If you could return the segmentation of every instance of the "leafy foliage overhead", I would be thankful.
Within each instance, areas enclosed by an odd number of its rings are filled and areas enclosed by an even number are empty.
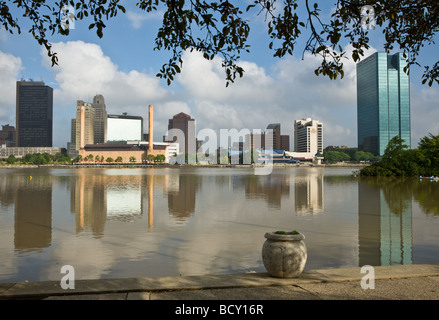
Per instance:
[[[369,33],[372,27],[378,28],[383,32],[384,49],[389,52],[394,49],[401,50],[407,57],[406,72],[413,65],[419,65],[418,56],[422,47],[433,44],[439,27],[439,2],[435,0],[393,0],[381,1],[359,0],[335,0],[331,3],[334,10],[328,22],[324,19],[318,2],[309,0],[256,0],[242,8],[238,6],[241,2],[224,0],[212,1],[190,0],[138,0],[136,6],[147,14],[159,10],[164,12],[162,25],[159,29],[155,41],[155,50],[168,50],[171,54],[170,60],[163,65],[157,76],[166,79],[169,85],[173,80],[176,74],[181,72],[182,62],[182,53],[187,50],[200,51],[207,60],[218,56],[222,58],[226,76],[226,85],[235,80],[237,76],[243,77],[244,69],[238,65],[241,52],[247,52],[251,49],[247,42],[250,32],[250,13],[255,13],[264,17],[270,39],[269,46],[274,56],[279,58],[297,51],[297,40],[304,36],[306,44],[302,53],[308,52],[322,57],[321,65],[315,70],[316,75],[323,75],[333,79],[343,76],[343,62],[346,57],[358,62],[369,47]],[[61,23],[65,13],[60,10],[68,4],[74,9],[76,20],[90,19],[89,30],[95,30],[98,37],[103,37],[104,21],[115,17],[119,11],[126,12],[120,0],[75,1],[71,0],[49,1],[14,0],[6,1],[0,0],[0,22],[3,28],[12,33],[21,31],[18,17],[13,15],[10,7],[14,6],[31,24],[30,32],[40,45],[44,46],[52,60],[52,65],[57,64],[58,59],[48,39],[48,34],[68,35],[70,30]],[[431,85],[439,82],[439,61],[425,66],[422,82]],[[350,58],[343,49],[342,44],[346,42],[352,43],[353,48]]]

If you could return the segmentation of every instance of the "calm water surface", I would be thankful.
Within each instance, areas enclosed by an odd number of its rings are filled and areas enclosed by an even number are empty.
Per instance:
[[[74,266],[76,279],[194,275],[250,272],[265,272],[261,257],[265,231],[298,229],[305,234],[308,251],[307,269],[422,263],[439,263],[439,183],[414,179],[362,179],[351,176],[354,169],[305,167],[275,168],[270,176],[255,176],[252,168],[67,169],[32,168],[0,169],[0,282],[60,280],[64,274],[59,273],[63,265]]]

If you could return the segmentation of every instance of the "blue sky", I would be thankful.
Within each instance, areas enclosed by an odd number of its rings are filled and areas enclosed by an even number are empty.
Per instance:
[[[299,43],[294,55],[280,59],[274,58],[268,48],[268,39],[262,16],[251,15],[250,53],[241,55],[240,65],[245,69],[244,76],[226,88],[224,71],[221,67],[221,58],[206,61],[198,53],[184,53],[182,72],[170,86],[155,76],[170,56],[166,51],[154,51],[154,39],[161,22],[161,12],[147,13],[135,7],[135,1],[123,1],[127,9],[126,15],[120,12],[116,18],[107,22],[103,38],[99,39],[94,32],[88,30],[89,21],[76,21],[75,26],[68,37],[56,35],[49,38],[59,58],[59,66],[52,67],[46,53],[23,27],[20,35],[11,35],[0,28],[0,124],[10,124],[15,126],[15,81],[22,79],[42,80],[54,89],[54,146],[65,147],[70,138],[70,120],[75,117],[76,100],[92,102],[93,96],[100,93],[104,96],[108,113],[113,114],[127,113],[148,118],[148,105],[154,105],[154,137],[157,142],[166,133],[168,119],[178,112],[186,112],[196,119],[197,131],[207,128],[217,131],[221,129],[265,129],[269,123],[281,123],[282,133],[293,135],[293,120],[309,117],[324,122],[324,146],[337,145],[357,146],[355,63],[350,60],[345,61],[345,77],[341,80],[332,81],[326,77],[314,75],[314,69],[321,63],[318,58],[305,54],[302,60],[303,44]],[[421,84],[422,66],[411,70],[411,99],[412,147],[416,147],[420,138],[430,133],[439,134],[439,86],[430,87]],[[432,64],[437,58],[437,46],[423,48],[419,58],[420,63]],[[372,48],[368,53],[383,50],[383,37],[381,31],[373,30],[370,34]],[[332,7],[327,7],[322,14],[324,18],[329,16]],[[350,47],[347,42],[343,48],[349,52]],[[149,131],[144,120],[144,132]]]

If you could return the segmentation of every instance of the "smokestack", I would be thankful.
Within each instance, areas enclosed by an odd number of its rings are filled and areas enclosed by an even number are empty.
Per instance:
[[[85,110],[84,106],[81,106],[80,113],[80,149],[83,149],[85,145]]]
[[[153,106],[151,105],[149,105],[149,143],[148,150],[151,151],[153,150]]]

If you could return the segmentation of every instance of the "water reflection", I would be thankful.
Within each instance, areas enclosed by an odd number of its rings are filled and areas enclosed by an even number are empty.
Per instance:
[[[355,179],[348,170],[309,168],[276,169],[271,176],[256,176],[246,169],[121,169],[48,170],[42,169],[0,171],[0,281],[15,280],[45,280],[59,276],[59,264],[74,264],[80,277],[161,276],[254,271],[263,272],[260,250],[267,230],[292,226],[306,232],[309,253],[309,268],[318,268],[419,263],[438,263],[439,183],[414,179]]]
[[[156,175],[152,171],[145,175],[113,175],[82,173],[71,181],[71,209],[76,217],[76,227],[77,233],[89,229],[97,237],[103,236],[105,221],[115,221],[130,222],[135,220],[143,214],[145,205],[147,208],[149,229],[153,227],[154,205],[154,190],[161,189],[167,196],[169,214],[177,221],[185,221],[195,212],[196,192],[201,186],[201,178],[195,175],[180,175],[176,174]]]
[[[76,231],[79,232],[90,230],[95,237],[101,237],[104,233],[105,224],[107,220],[128,221],[134,221],[137,217],[141,216],[143,211],[142,204],[142,176],[104,175],[106,174],[80,174],[71,180],[70,192],[71,198],[70,200],[71,210],[75,215]]]
[[[435,181],[434,182],[426,180],[421,180],[416,182],[416,185],[413,189],[413,198],[420,206],[426,214],[434,216],[439,216],[439,182]]]
[[[52,233],[52,178],[49,176],[22,176],[16,181],[15,196],[15,200],[14,243],[15,248],[19,253],[23,253],[31,251],[39,251],[43,248],[49,247],[51,243]]]
[[[197,175],[188,175],[185,174],[181,175],[169,175],[168,184],[165,190],[168,198],[168,209],[170,214],[178,221],[185,221],[194,213],[196,202],[196,193],[202,186],[202,178]]]
[[[314,214],[318,214],[323,212],[324,208],[323,177],[322,171],[311,171],[307,170],[299,173],[295,175],[295,209],[297,214],[301,215]]]
[[[401,179],[361,179],[358,184],[358,191],[359,199],[358,203],[359,223],[359,265],[389,265],[412,264],[412,254],[412,212],[411,189],[412,184]]]
[[[265,199],[270,207],[277,208],[281,207],[282,198],[290,196],[290,176],[282,174],[275,173],[270,175],[250,175],[246,176],[245,181],[245,194],[247,199]]]

